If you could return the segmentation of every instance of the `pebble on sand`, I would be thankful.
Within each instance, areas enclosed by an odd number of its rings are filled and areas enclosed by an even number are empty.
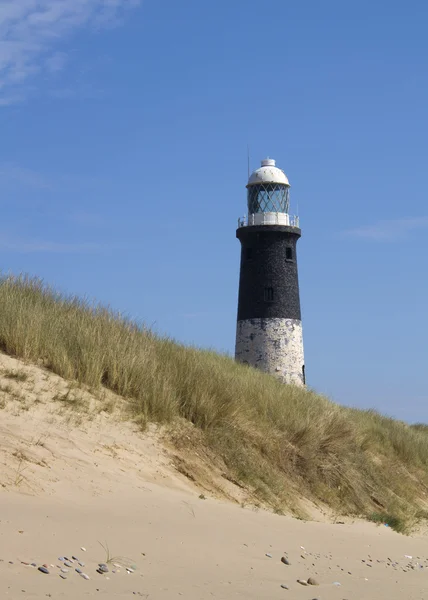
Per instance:
[[[289,587],[285,584],[281,584],[281,588],[288,590],[289,590]]]
[[[49,571],[46,567],[42,566],[41,566],[37,569],[41,572],[45,574],[49,574]]]
[[[281,560],[282,563],[286,565],[290,565],[291,564],[286,557],[282,557]]]
[[[298,579],[297,582],[302,585],[304,586],[308,586],[308,582],[305,580]]]

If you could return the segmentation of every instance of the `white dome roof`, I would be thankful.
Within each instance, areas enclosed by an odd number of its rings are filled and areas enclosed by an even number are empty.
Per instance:
[[[251,175],[248,181],[247,187],[248,186],[264,183],[277,183],[284,184],[288,186],[290,185],[287,177],[282,170],[275,166],[275,160],[267,158],[261,161],[261,167],[255,170]]]

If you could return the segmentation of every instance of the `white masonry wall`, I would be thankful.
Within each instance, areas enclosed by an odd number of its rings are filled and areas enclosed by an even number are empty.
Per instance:
[[[257,318],[238,321],[237,326],[236,349],[235,357],[238,361],[252,366],[276,376],[285,383],[304,386],[304,378],[303,374],[304,358],[302,324],[300,320],[279,318]]]

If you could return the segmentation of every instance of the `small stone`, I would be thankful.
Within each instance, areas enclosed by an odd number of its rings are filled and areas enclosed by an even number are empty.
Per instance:
[[[281,560],[282,563],[289,566],[290,564],[290,563],[286,557],[282,557]]]
[[[77,557],[73,556],[72,555],[72,559],[78,562],[79,560]]]
[[[69,561],[66,561],[64,562],[65,566],[66,566],[70,568],[74,567],[73,566],[73,563]]]
[[[288,590],[289,590],[289,587],[285,584],[281,584],[281,588]]]
[[[61,573],[58,575],[63,579],[67,579],[67,576],[65,574]]]
[[[268,553],[266,553],[266,557],[271,558],[272,558],[272,554]]]
[[[61,568],[61,573],[68,573],[69,571],[69,570],[65,568]]]
[[[83,567],[86,565],[82,562],[78,562],[79,566]]]
[[[32,564],[31,562],[31,566],[33,567],[37,567],[37,564],[33,562]]]
[[[91,578],[85,573],[80,573],[79,575],[86,580],[88,580]]]
[[[74,570],[79,574],[83,573],[82,572],[81,569],[77,568]]]
[[[305,580],[298,579],[297,582],[302,585],[304,586],[308,586],[308,582]]]
[[[313,586],[317,586],[319,585],[318,581],[314,578],[313,577],[309,577],[307,581],[308,584]]]
[[[86,552],[86,548],[82,547],[80,549],[85,552]]]
[[[45,574],[49,574],[49,570],[46,567],[42,566],[38,568],[39,571]]]
[[[99,571],[103,572],[101,573],[105,573],[109,572],[109,570],[106,564],[102,563],[100,564],[99,565]]]

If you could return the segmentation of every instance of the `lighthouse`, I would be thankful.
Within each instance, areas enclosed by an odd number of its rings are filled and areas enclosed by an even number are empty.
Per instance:
[[[241,244],[241,251],[236,341],[235,356],[236,360],[274,375],[284,383],[305,386],[305,371],[296,246],[301,234],[298,217],[290,216],[290,184],[284,172],[276,166],[275,160],[267,158],[261,162],[261,167],[252,172],[247,185],[247,216],[239,220],[236,235]]]

